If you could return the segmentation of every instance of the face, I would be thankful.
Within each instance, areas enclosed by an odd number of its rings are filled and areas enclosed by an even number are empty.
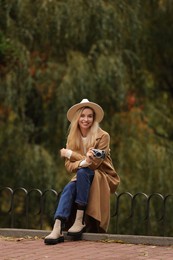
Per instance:
[[[89,108],[85,108],[82,112],[79,119],[78,123],[81,130],[81,131],[85,131],[90,130],[88,129],[92,126],[94,119],[94,114],[93,110]]]

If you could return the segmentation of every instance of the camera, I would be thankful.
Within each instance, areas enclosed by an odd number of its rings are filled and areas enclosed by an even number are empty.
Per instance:
[[[94,153],[94,157],[104,159],[105,157],[105,151],[103,150],[96,149],[92,149],[93,153]]]

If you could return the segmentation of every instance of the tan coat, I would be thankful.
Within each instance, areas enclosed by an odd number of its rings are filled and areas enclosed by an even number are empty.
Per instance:
[[[98,132],[98,135],[96,139],[94,148],[106,151],[106,159],[94,158],[93,163],[88,167],[95,171],[94,178],[90,190],[89,199],[86,211],[87,215],[95,219],[99,224],[100,230],[103,230],[103,232],[106,232],[108,228],[110,217],[110,193],[114,193],[119,185],[120,179],[114,168],[110,155],[110,137],[108,133],[104,131],[100,128]],[[80,150],[81,151],[73,152],[70,158],[70,160],[66,159],[65,164],[66,168],[68,172],[75,172],[79,169],[79,165],[81,161],[85,158],[84,151]],[[72,181],[76,179],[76,175],[70,180]]]

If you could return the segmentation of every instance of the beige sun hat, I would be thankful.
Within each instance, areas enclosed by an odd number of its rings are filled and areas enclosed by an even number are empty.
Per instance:
[[[67,119],[71,122],[77,110],[83,107],[89,107],[93,109],[96,115],[96,120],[97,122],[101,122],[104,116],[104,112],[102,108],[97,104],[93,102],[91,102],[87,99],[83,99],[81,102],[74,105],[67,111]]]

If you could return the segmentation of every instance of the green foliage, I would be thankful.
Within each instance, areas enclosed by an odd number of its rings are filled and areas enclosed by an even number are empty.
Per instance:
[[[20,124],[15,126],[8,124],[6,130],[2,128],[0,144],[2,149],[0,153],[1,161],[1,186],[8,186],[16,188],[22,186],[28,189],[34,188],[35,184],[40,189],[44,189],[52,187],[55,175],[57,172],[56,164],[50,154],[44,149],[45,148],[35,144],[31,144],[27,143],[26,136],[27,129],[22,129]]]
[[[155,192],[168,193],[172,192],[171,182],[172,174],[171,174],[173,165],[171,159],[172,155],[173,143],[167,140],[167,136],[165,136],[166,128],[163,129],[161,124],[166,119],[161,117],[163,115],[158,115],[158,111],[153,111],[146,118],[147,112],[147,107],[145,112],[138,108],[133,108],[130,112],[126,113],[123,112],[113,118],[112,128],[117,130],[116,133],[116,137],[112,146],[116,151],[118,155],[119,167],[119,171],[123,185],[123,189],[128,190],[129,180],[131,180],[130,187],[135,193],[140,191],[148,193]],[[157,125],[153,123],[154,118],[156,119],[157,114]],[[159,137],[163,135],[163,139]],[[160,120],[160,126],[158,118]],[[120,174],[125,173],[127,174]]]

